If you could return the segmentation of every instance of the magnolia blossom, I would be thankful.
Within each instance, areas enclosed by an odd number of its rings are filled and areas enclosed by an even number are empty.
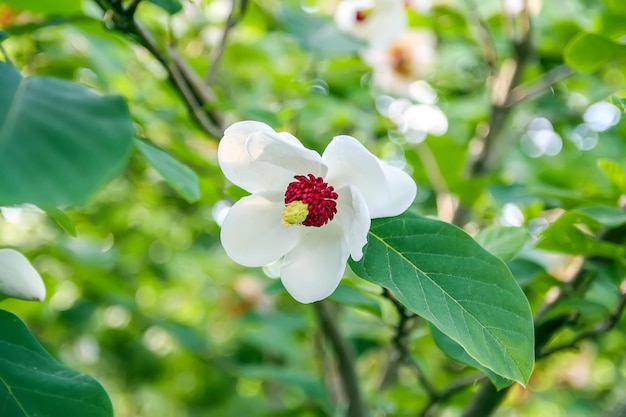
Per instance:
[[[0,249],[0,298],[9,297],[32,301],[41,301],[45,298],[46,292],[41,276],[33,267],[24,255],[12,249]]]
[[[407,27],[407,18],[405,8],[405,2],[402,0],[346,0],[339,3],[335,13],[335,21],[338,27],[342,30],[349,33],[355,37],[366,41],[372,46],[384,46],[403,33]]]
[[[409,175],[397,168],[385,165],[353,137],[342,135],[334,138],[321,156],[316,152],[305,148],[298,139],[286,132],[277,133],[266,124],[254,121],[242,121],[234,124],[226,130],[218,149],[218,160],[224,174],[232,183],[251,193],[234,204],[224,219],[221,232],[222,245],[231,259],[242,265],[252,267],[267,266],[279,276],[288,292],[298,301],[308,303],[320,300],[332,294],[338,285],[344,273],[348,256],[358,261],[362,258],[371,219],[398,215],[409,207],[416,195],[416,185]]]
[[[412,30],[404,33],[384,48],[368,48],[362,52],[362,58],[373,68],[373,83],[384,92],[404,96],[410,95],[411,85],[417,80],[427,77],[432,70],[436,56],[436,39],[432,31],[424,30]]]

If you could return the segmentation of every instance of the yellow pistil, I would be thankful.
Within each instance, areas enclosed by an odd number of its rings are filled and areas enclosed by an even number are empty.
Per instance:
[[[305,220],[309,213],[308,204],[301,202],[303,201],[296,200],[286,205],[282,216],[282,220],[284,225],[289,226],[297,224],[298,225],[302,224]]]

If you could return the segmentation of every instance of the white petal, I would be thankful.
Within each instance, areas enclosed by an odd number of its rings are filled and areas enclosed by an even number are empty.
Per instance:
[[[298,245],[286,255],[281,271],[281,280],[288,292],[298,301],[302,303],[311,303],[325,298],[332,294],[337,287],[344,273],[349,253],[341,228],[337,223],[332,221],[321,228],[309,228]]]
[[[270,278],[279,278],[280,276],[280,269],[282,266],[283,262],[283,258],[281,256],[281,258],[267,265],[263,266],[263,272]]]
[[[42,278],[30,263],[26,257],[19,252],[11,249],[0,249],[0,295],[31,301],[44,301],[46,294],[46,290]]]
[[[282,193],[258,193],[243,198],[233,205],[224,220],[221,231],[221,242],[226,252],[230,258],[241,265],[255,267],[267,265],[275,261],[284,255],[297,245],[301,237],[303,227],[297,226],[286,227],[282,222],[282,213],[284,206]]]
[[[341,227],[349,249],[352,258],[356,261],[360,260],[363,255],[363,248],[367,242],[367,237],[371,222],[370,219],[370,214],[366,203],[358,189],[350,187],[345,187],[336,191],[339,196],[337,203],[337,213],[335,217],[332,221],[338,223]]]
[[[416,193],[416,185],[410,176],[398,168],[393,167],[382,164],[378,158],[371,153],[357,140],[351,136],[342,135],[334,138],[323,153],[322,158],[328,167],[327,182],[337,189],[349,185],[358,189],[367,205],[371,218],[385,217],[399,214],[405,211],[413,201]]]
[[[360,192],[365,200],[369,209],[387,203],[386,196],[387,181],[379,160],[371,153],[357,140],[351,136],[343,135],[334,138],[324,151],[322,158],[328,167],[327,182],[337,189],[349,185],[356,187]]]
[[[386,178],[387,186],[386,202],[382,203],[370,208],[370,214],[371,218],[389,217],[399,215],[408,209],[413,202],[415,198],[417,190],[417,186],[414,180],[405,172],[399,168],[383,164],[381,165]]]
[[[250,136],[246,144],[246,148],[253,162],[262,167],[266,164],[274,167],[288,170],[293,178],[293,174],[313,174],[317,176],[322,176],[326,175],[327,169],[323,163],[321,157],[317,152],[307,149],[293,136],[285,132],[274,134],[269,134],[266,132],[259,132]]]
[[[252,193],[263,191],[280,190],[284,191],[294,175],[313,173],[320,175],[325,174],[325,168],[321,163],[321,157],[315,152],[307,149],[294,137],[286,132],[277,133],[270,127],[264,123],[253,121],[244,121],[233,124],[226,130],[218,148],[218,161],[225,176],[234,184]],[[303,172],[308,169],[316,171]]]

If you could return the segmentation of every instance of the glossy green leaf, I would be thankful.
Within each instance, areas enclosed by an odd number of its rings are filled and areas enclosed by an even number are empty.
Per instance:
[[[534,342],[532,317],[527,299],[504,263],[486,251],[464,232],[456,227],[440,221],[407,213],[397,217],[373,220],[362,261],[357,262],[351,261],[350,265],[356,274],[372,282],[390,289],[405,306],[431,323],[461,346],[471,358],[499,375],[524,384],[528,382],[534,363]]]
[[[475,240],[485,249],[494,255],[505,261],[512,259],[522,248],[528,239],[529,235],[525,228],[515,227],[485,227],[475,236]]]
[[[178,0],[147,0],[151,3],[159,7],[164,10],[170,14],[175,14],[182,10],[182,3]]]
[[[70,416],[113,417],[113,410],[111,402],[104,388],[92,377],[67,368],[48,354],[17,316],[0,309],[0,369],[0,415],[10,417],[66,417]]]
[[[329,19],[313,15],[292,7],[284,6],[281,10],[280,18],[287,32],[293,36],[305,49],[316,52],[328,54],[347,54],[354,53],[363,47],[363,43],[338,29],[336,25]]]
[[[581,33],[569,42],[565,49],[564,55],[566,63],[576,70],[582,72],[592,72],[598,69],[602,66],[612,61],[626,57],[626,45],[619,44],[601,35],[588,33]]]
[[[618,188],[621,193],[626,194],[626,171],[621,165],[614,161],[607,159],[600,159],[597,163],[601,170],[611,181]]]
[[[464,349],[457,343],[448,337],[434,326],[430,325],[431,334],[438,347],[451,358],[459,362],[479,369],[487,375],[497,389],[500,390],[507,387],[514,382],[496,374],[488,368],[482,366],[466,353]]]
[[[0,205],[31,203],[46,209],[83,203],[125,166],[132,144],[133,127],[126,103],[121,97],[102,96],[83,86],[63,80],[45,77],[35,77],[24,78],[9,64],[0,62]]]
[[[611,210],[587,207],[568,211],[564,213],[542,232],[536,246],[541,249],[576,255],[591,256],[602,256],[622,260],[626,257],[626,247],[597,239],[594,235],[604,226],[609,227],[620,223],[620,215]]]
[[[32,0],[2,0],[2,3],[7,4],[13,9],[19,11],[28,11],[50,15],[71,14],[82,12],[82,2],[79,0],[56,0],[52,1]]]
[[[135,146],[158,172],[164,177],[166,181],[184,197],[189,202],[195,202],[200,198],[199,181],[195,172],[185,165],[163,150],[141,140],[135,140]]]

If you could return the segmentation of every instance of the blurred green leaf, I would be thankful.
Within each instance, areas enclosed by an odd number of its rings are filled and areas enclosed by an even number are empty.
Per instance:
[[[332,300],[345,305],[361,309],[379,317],[383,316],[379,302],[375,299],[368,296],[354,287],[342,283],[334,292],[330,297]]]
[[[172,15],[177,13],[182,10],[182,3],[178,0],[147,0],[151,3],[159,7],[167,12]]]
[[[504,263],[486,251],[464,232],[456,227],[440,221],[406,213],[398,217],[373,220],[363,258],[360,262],[351,261],[350,265],[356,274],[376,284],[389,288],[406,307],[427,320],[460,345],[476,362],[502,376],[526,384],[533,368],[534,358],[534,342],[532,317],[528,301]]]
[[[13,9],[17,11],[28,11],[50,15],[71,14],[82,13],[82,1],[78,0],[56,0],[52,1],[32,0],[4,0],[1,2],[8,5]]]
[[[578,211],[588,215],[605,227],[614,228],[626,223],[626,211],[620,208],[607,206],[585,206],[575,209]]]
[[[620,165],[616,162],[608,159],[600,159],[597,163],[602,171],[612,182],[620,191],[621,193],[626,194],[626,170]]]
[[[61,364],[46,352],[18,317],[4,310],[0,310],[0,327],[3,331],[0,335],[0,394],[0,415],[8,417],[33,417],[37,416],[54,417],[82,416],[99,417],[113,417],[113,410],[111,402],[105,390],[96,380],[89,376],[70,369]]]
[[[134,141],[136,147],[155,169],[164,177],[166,181],[184,197],[188,202],[192,203],[200,199],[199,181],[195,172],[163,150],[141,140]]]
[[[626,45],[619,44],[601,35],[589,33],[581,33],[569,42],[565,49],[564,55],[566,63],[576,70],[582,72],[593,72],[608,63],[615,60],[624,58],[626,55]]]
[[[121,97],[101,96],[83,86],[66,81],[47,77],[31,77],[23,79],[16,69],[9,64],[0,62],[0,205],[31,203],[46,209],[83,203],[125,166],[132,144],[133,127],[126,103]]]
[[[348,54],[355,53],[365,45],[358,40],[350,36],[338,29],[336,25],[330,19],[310,14],[303,11],[297,8],[286,6],[282,6],[279,18],[288,33],[294,37],[305,49],[315,52],[326,54]]]
[[[465,350],[457,343],[448,337],[431,324],[429,327],[433,338],[438,347],[451,358],[459,362],[479,369],[485,373],[493,383],[497,390],[500,390],[507,387],[514,382],[510,380],[499,376],[489,369],[481,365],[465,352]]]
[[[485,249],[495,256],[505,261],[512,259],[522,248],[528,239],[529,235],[525,228],[517,227],[504,227],[494,226],[492,227],[486,227],[480,230],[475,237],[475,240]]]
[[[618,214],[614,209],[602,207],[586,207],[565,212],[560,216],[542,232],[536,246],[541,249],[576,255],[591,256],[604,256],[622,261],[626,255],[626,250],[624,246],[598,240],[593,234],[597,233],[603,226],[609,227],[623,223],[626,219],[623,212]]]
[[[50,208],[45,210],[47,215],[53,220],[57,223],[57,225],[67,233],[73,237],[77,237],[77,233],[74,224],[71,219],[64,211],[54,208]]]

